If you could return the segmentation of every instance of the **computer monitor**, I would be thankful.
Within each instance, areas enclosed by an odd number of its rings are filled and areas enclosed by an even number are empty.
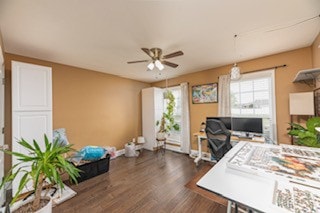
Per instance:
[[[207,117],[207,121],[209,119],[213,119],[220,120],[225,126],[228,130],[232,130],[231,127],[232,127],[231,124],[231,117]]]
[[[248,118],[236,117],[232,117],[231,121],[232,123],[232,130],[235,131],[250,133],[258,133],[262,134],[263,132],[263,123],[262,118]]]
[[[252,118],[234,117],[207,117],[207,119],[214,119],[219,120],[225,125],[227,129],[239,132],[253,133],[257,133],[262,134],[263,132],[263,119],[261,118]]]

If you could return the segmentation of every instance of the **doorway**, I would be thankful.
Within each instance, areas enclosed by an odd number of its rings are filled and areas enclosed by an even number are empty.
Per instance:
[[[3,148],[4,146],[4,79],[4,71],[5,73],[4,64],[4,58],[2,53],[1,45],[0,48],[0,148]],[[0,179],[2,182],[4,175],[4,153],[2,152],[0,152]],[[2,206],[5,200],[4,191],[3,187],[1,190],[0,188],[0,206]]]

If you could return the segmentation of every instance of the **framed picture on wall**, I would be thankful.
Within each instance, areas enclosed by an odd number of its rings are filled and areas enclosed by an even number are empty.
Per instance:
[[[218,83],[208,83],[210,84],[206,84],[200,85],[192,86],[192,102],[193,104],[208,103],[217,103],[218,101]]]

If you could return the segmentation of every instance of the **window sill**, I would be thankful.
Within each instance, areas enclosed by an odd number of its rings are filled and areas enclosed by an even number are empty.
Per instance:
[[[165,142],[176,145],[181,145],[181,142],[179,141],[168,138],[167,137],[167,141]]]

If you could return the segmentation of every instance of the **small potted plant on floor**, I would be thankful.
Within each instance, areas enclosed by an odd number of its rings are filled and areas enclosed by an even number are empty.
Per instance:
[[[20,153],[19,152],[3,151],[6,153],[16,157],[19,162],[12,167],[8,174],[0,184],[0,188],[4,186],[8,182],[14,182],[19,173],[21,177],[17,191],[14,195],[11,204],[13,204],[18,198],[21,192],[31,180],[34,190],[34,197],[33,201],[23,204],[15,210],[15,208],[12,209],[17,212],[43,212],[47,213],[52,211],[52,206],[51,199],[46,197],[42,197],[42,191],[48,185],[57,185],[62,190],[64,186],[61,176],[63,173],[67,173],[72,181],[77,182],[77,177],[79,177],[79,170],[65,159],[63,155],[73,150],[70,145],[61,146],[58,139],[51,144],[45,134],[44,139],[45,148],[43,152],[40,148],[40,145],[34,139],[32,144],[22,139],[18,142],[24,149],[28,151],[28,154]]]
[[[290,123],[291,128],[288,133],[290,135],[294,137],[295,141],[296,144],[306,146],[312,147],[316,147],[320,148],[320,136],[318,130],[319,132],[320,122],[320,117],[315,117],[308,119],[306,123],[306,128],[299,124],[295,123]]]
[[[172,129],[179,131],[180,127],[178,123],[177,124],[174,118],[174,109],[176,104],[175,102],[175,98],[171,91],[168,90],[164,92],[164,100],[167,101],[167,105],[165,110],[162,115],[162,117],[160,121],[157,121],[156,125],[159,126],[160,124],[159,130],[157,134],[157,139],[164,139],[166,138],[166,134],[169,134]]]

